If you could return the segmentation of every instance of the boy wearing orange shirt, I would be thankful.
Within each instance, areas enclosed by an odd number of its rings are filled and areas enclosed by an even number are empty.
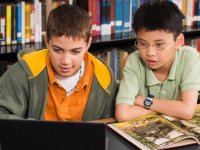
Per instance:
[[[18,62],[13,65],[0,79],[0,118],[14,119],[21,118],[30,118],[42,120],[83,121],[95,120],[113,117],[114,109],[114,101],[116,94],[117,86],[112,72],[108,66],[88,52],[92,40],[91,35],[91,21],[86,11],[85,11],[77,6],[61,5],[50,12],[47,23],[46,38],[45,40],[47,49],[36,51],[21,51],[18,55]]]

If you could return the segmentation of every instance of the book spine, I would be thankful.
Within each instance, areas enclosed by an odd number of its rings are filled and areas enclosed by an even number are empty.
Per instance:
[[[196,13],[197,11],[196,16],[196,26],[199,27],[200,27],[200,0],[197,0],[196,7],[197,5],[196,9],[197,9]]]
[[[100,16],[100,0],[96,0],[96,33],[97,37],[99,35],[101,35],[101,29]]]
[[[12,18],[11,14],[12,16],[11,12],[12,8],[11,10],[11,6],[12,5],[8,4],[6,6],[6,45],[10,45],[11,43],[11,31],[12,27],[11,22],[11,16]]]
[[[187,6],[187,0],[182,0],[182,9],[181,9],[184,16],[186,16]],[[186,21],[184,17],[183,22],[183,26],[186,26]]]
[[[112,51],[112,61],[111,65],[112,63],[112,67],[114,74],[114,76],[116,80],[120,80],[118,78],[118,52],[117,48],[113,48]]]
[[[17,24],[16,23],[17,37],[17,43],[22,43],[22,32],[21,34],[22,30],[21,32],[22,28],[21,30],[22,26],[21,21],[21,5],[19,2],[17,5],[17,14],[16,18]]]
[[[69,5],[73,5],[73,0],[69,0]]]
[[[119,79],[121,80],[123,76],[123,70],[125,62],[128,56],[128,52],[125,50],[122,49],[118,52],[120,53],[119,56],[120,54],[119,59],[120,59],[119,62],[119,71],[120,71],[119,75]]]
[[[100,19],[99,21],[100,17],[100,12],[98,11],[100,11],[98,7],[99,3],[98,5],[99,0],[94,0],[92,3],[92,10],[93,16],[92,14],[93,24],[94,36],[100,35],[99,31],[100,33],[100,30],[98,30],[98,27],[100,27]]]
[[[115,0],[110,0],[110,4],[111,2],[110,7],[110,21],[111,29],[111,33],[112,35],[115,31],[114,27],[115,15]]]
[[[193,25],[194,27],[194,11],[195,7],[194,4],[195,6],[195,1],[193,0],[188,0],[187,3],[186,19],[186,26],[192,27]]]
[[[17,38],[16,23],[16,17],[17,13],[16,15],[16,9],[17,9],[15,4],[12,5],[12,11],[11,9],[12,13],[12,21],[11,19],[12,23],[12,27],[11,42],[13,44],[17,44]]]
[[[182,9],[182,0],[172,0],[172,2],[176,4],[181,11]]]
[[[31,4],[31,8],[30,21],[30,42],[35,42],[35,15],[34,4]]]
[[[197,50],[200,54],[200,38],[198,38],[197,46],[198,44],[197,49]]]
[[[44,15],[46,11],[46,4],[45,3],[41,3],[41,23],[42,37],[42,41],[46,40],[45,39],[46,27],[46,15]]]
[[[106,35],[106,22],[107,24],[106,17],[106,0],[100,0],[100,14],[101,28],[101,35]]]
[[[5,45],[6,43],[6,5],[0,5],[0,45]]]
[[[123,17],[122,19],[123,15],[122,17],[123,11],[123,1],[121,0],[115,0],[115,33],[118,33],[122,32],[122,27],[123,23],[122,25],[122,21]]]
[[[41,31],[42,33],[41,24],[41,19],[42,21],[41,16],[41,11],[42,13],[41,7],[41,3],[37,0],[34,1],[35,11],[35,42],[42,42],[42,35]]]
[[[46,6],[46,21],[47,23],[48,16],[52,8],[52,0],[45,0]]]
[[[21,28],[22,38],[22,42],[20,43],[25,44],[25,2],[23,1],[21,1]]]
[[[91,19],[92,25],[92,29],[91,27],[92,32],[92,36],[95,36],[96,35],[95,31],[96,33],[96,27],[95,16],[96,12],[94,4],[95,4],[95,0],[88,0],[88,13]]]
[[[133,31],[132,30],[132,22],[133,18],[132,13],[132,1],[134,0],[130,0],[130,12],[129,17],[130,15],[129,20],[129,32]]]
[[[106,31],[105,35],[110,35],[111,33],[111,24],[110,15],[111,11],[110,13],[111,9],[111,0],[106,0],[106,29],[105,27]]]
[[[123,3],[123,30],[122,28],[123,32],[129,32],[130,30],[130,25],[131,27],[130,23],[131,25],[130,19],[131,15],[130,14],[130,2],[132,1],[128,0],[124,0]]]
[[[31,35],[30,31],[31,33],[30,28],[30,19],[31,9],[31,5],[27,3],[25,5],[25,41],[26,43],[30,43],[30,33]]]
[[[51,8],[54,9],[57,7],[58,7],[59,3],[54,1],[53,0]],[[35,0],[37,1],[39,0]]]

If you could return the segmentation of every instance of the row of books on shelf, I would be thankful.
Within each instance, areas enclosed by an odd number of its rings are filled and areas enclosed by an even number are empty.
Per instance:
[[[11,53],[15,54],[20,51],[25,49],[30,50],[37,50],[41,49],[45,47],[45,43],[43,42],[36,42],[32,43],[20,44],[8,45],[4,45],[0,46],[0,56],[5,54],[9,54]]]
[[[7,45],[19,43],[41,42],[44,41],[44,36],[46,29],[46,20],[51,9],[55,8],[60,5],[63,4],[78,5],[78,1],[74,0],[41,0],[43,1],[35,0],[30,1],[21,1],[17,3],[0,3],[0,45]],[[132,31],[132,19],[136,10],[147,0],[87,0],[88,8],[88,12],[91,17],[92,21],[92,36],[103,35],[109,35],[113,33],[126,33]],[[185,22],[186,26],[200,26],[200,0],[171,0],[179,6],[183,13],[186,17]]]
[[[137,1],[133,0],[88,0],[88,12],[91,17],[92,21],[92,34],[93,36],[102,35],[109,35],[113,33],[128,32],[130,32],[132,28],[131,29],[132,19],[132,13],[138,8]]]
[[[122,74],[124,65],[126,59],[129,54],[130,53],[134,51],[131,47],[121,48],[117,47],[119,48],[109,48],[97,51],[92,52],[95,56],[102,60],[113,70],[114,76],[118,83],[122,78]]]
[[[183,13],[185,17],[185,20],[184,25],[192,27],[197,26],[195,27],[200,27],[200,0],[168,0],[171,1],[176,4]]]
[[[45,25],[46,19],[45,15],[41,15],[45,12],[46,12],[45,8],[45,4],[40,2],[37,0],[35,0],[34,3],[30,3],[23,1],[16,3],[0,4],[0,28],[1,26],[0,35],[0,45],[8,45],[20,43],[25,44],[23,43],[38,42],[42,42],[42,31],[45,31]]]
[[[185,40],[185,44],[188,45],[192,46],[193,47],[200,53],[200,37],[195,37],[197,38],[194,37],[192,38],[188,38]]]
[[[22,44],[26,43],[35,42],[40,42],[44,41],[44,36],[46,29],[46,22],[47,16],[50,10],[62,4],[73,4],[72,1],[67,1],[65,0],[52,2],[49,0],[44,1],[34,0],[32,1],[22,1],[15,3],[0,3],[0,45],[8,45],[20,43]]]
[[[126,32],[130,32],[132,29],[132,18],[133,18],[136,11],[146,0],[88,0],[88,10],[90,17],[91,15],[92,23],[92,32],[93,36],[100,35],[108,35],[114,33]],[[170,0],[175,3],[183,13],[185,16],[184,25],[191,27],[200,27],[200,0]]]

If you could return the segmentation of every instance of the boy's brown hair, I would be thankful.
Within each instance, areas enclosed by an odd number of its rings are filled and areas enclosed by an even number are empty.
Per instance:
[[[60,36],[72,37],[73,39],[77,39],[83,38],[87,44],[91,35],[91,20],[87,12],[81,8],[77,6],[73,5],[68,5],[62,4],[64,5],[59,6],[51,11],[48,18],[47,23],[47,28],[46,32],[47,40],[48,41],[53,37],[62,37]]]

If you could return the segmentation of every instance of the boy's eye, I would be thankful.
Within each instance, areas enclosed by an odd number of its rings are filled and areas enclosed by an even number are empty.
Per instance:
[[[72,51],[73,54],[79,54],[81,52],[79,51]]]
[[[53,48],[53,51],[59,53],[57,52],[62,52],[63,50],[57,48]]]
[[[157,43],[154,45],[158,48],[163,48],[165,45],[165,43]]]
[[[145,48],[149,45],[148,44],[143,42],[138,42],[138,45]]]

